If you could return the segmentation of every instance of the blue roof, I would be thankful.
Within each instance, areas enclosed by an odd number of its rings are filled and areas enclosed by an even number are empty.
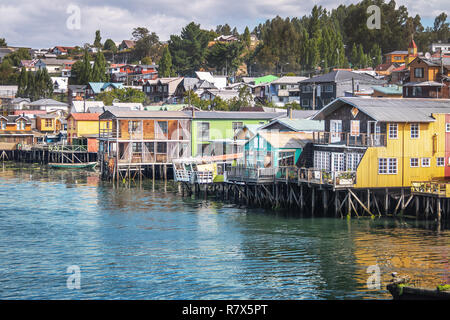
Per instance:
[[[107,88],[111,86],[115,89],[123,89],[123,84],[121,83],[103,82],[89,82],[89,85],[95,94],[101,93],[102,92]]]

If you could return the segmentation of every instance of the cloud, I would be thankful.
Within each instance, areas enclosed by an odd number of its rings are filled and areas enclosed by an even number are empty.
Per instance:
[[[95,30],[101,30],[102,40],[112,38],[115,42],[131,38],[132,29],[139,26],[144,26],[158,34],[161,40],[167,40],[171,34],[179,34],[182,28],[191,21],[201,24],[202,28],[213,29],[217,25],[226,23],[237,27],[241,32],[247,25],[251,29],[258,24],[277,15],[284,17],[300,17],[310,12],[314,4],[318,4],[330,10],[341,4],[347,4],[359,2],[351,0],[331,0],[309,1],[287,0],[229,0],[225,1],[213,0],[112,0],[62,0],[58,1],[50,0],[0,0],[0,37],[5,37],[9,44],[44,48],[59,45],[80,45],[93,42]],[[426,1],[398,0],[397,5],[406,5],[411,15],[420,14],[424,21],[431,21],[441,12],[447,10],[448,5],[447,0],[430,0]],[[70,4],[76,5],[80,8],[81,16],[80,30],[69,30],[65,24],[70,15],[65,11]]]

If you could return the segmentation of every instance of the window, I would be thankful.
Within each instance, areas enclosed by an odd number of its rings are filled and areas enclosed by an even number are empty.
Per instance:
[[[307,107],[311,104],[309,102],[311,101],[308,99],[302,99],[302,106]]]
[[[165,135],[168,133],[168,122],[166,121],[158,121],[158,124],[160,128],[162,133]]]
[[[330,170],[330,154],[329,152],[319,151],[314,151],[314,168],[322,170]]]
[[[333,86],[331,85],[324,85],[324,92],[333,92]]]
[[[313,92],[312,91],[312,89],[310,85],[306,85],[302,87],[302,92],[307,93]]]
[[[414,71],[414,76],[417,78],[423,78],[424,76],[424,68],[415,68]]]
[[[398,124],[396,123],[390,123],[389,126],[389,138],[392,139],[397,139],[398,137]]]
[[[417,123],[412,123],[410,126],[410,134],[412,139],[418,139],[419,137],[419,124]]]
[[[157,153],[163,153],[163,154],[167,153],[167,143],[165,142],[157,142]]]
[[[445,166],[445,162],[444,157],[437,157],[436,160],[436,164],[438,167],[442,167]]]
[[[412,90],[412,96],[422,96],[422,88],[420,87],[413,87]]]
[[[236,133],[236,131],[242,128],[243,128],[243,122],[232,122],[232,128],[234,133]]]
[[[402,57],[400,56],[394,56],[393,59],[397,61],[402,60]]]
[[[198,136],[199,136],[201,140],[209,140],[209,136],[210,136],[209,132],[210,126],[209,122],[200,122],[198,127],[199,133],[198,131]]]
[[[47,127],[51,127],[53,123],[52,119],[45,119],[45,126]]]
[[[422,158],[422,167],[430,167],[430,158]]]
[[[351,136],[359,136],[360,132],[360,121],[358,120],[351,120]]]
[[[397,159],[395,158],[379,158],[379,168],[378,173],[381,174],[397,174]]]
[[[0,129],[2,130],[6,130],[6,121],[0,121]]]
[[[450,123],[446,123],[446,132],[450,132]]]
[[[128,124],[128,129],[130,133],[137,132],[139,127],[139,121],[129,121]]]
[[[135,153],[141,153],[142,151],[142,145],[143,144],[139,143],[136,142],[132,144],[132,152]]]
[[[19,121],[16,126],[17,128],[17,130],[24,130],[25,128],[25,122],[23,121]]]
[[[354,171],[356,171],[359,163],[362,157],[362,154],[356,153],[348,153],[347,156],[347,170]]]
[[[419,167],[419,158],[410,158],[410,167],[413,168]]]

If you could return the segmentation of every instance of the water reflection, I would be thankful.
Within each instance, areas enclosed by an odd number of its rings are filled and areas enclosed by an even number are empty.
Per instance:
[[[391,298],[384,288],[392,272],[406,273],[430,286],[449,282],[448,264],[449,232],[445,227],[438,230],[433,222],[400,221],[381,219],[344,220],[331,218],[288,218],[259,210],[249,210],[209,199],[181,198],[175,183],[147,180],[126,186],[116,185],[99,180],[98,173],[74,170],[52,170],[45,167],[2,163],[0,175],[0,201],[4,204],[0,210],[0,298],[51,298],[192,299],[310,299]],[[67,265],[80,265],[83,277],[81,291],[69,291],[65,286]],[[382,290],[367,290],[367,267],[378,263],[382,272]]]

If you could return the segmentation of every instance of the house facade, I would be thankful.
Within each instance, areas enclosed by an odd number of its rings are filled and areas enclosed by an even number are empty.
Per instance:
[[[32,145],[34,142],[34,135],[32,131],[32,124],[31,120],[27,117],[22,115],[10,115],[6,116],[0,115],[0,142],[20,144],[21,146],[26,145]]]
[[[234,138],[237,131],[241,129],[246,125],[262,125],[267,123],[272,119],[282,115],[285,113],[257,112],[237,112],[215,111],[195,111],[192,120],[192,156],[214,156],[234,153],[243,150],[235,144]]]
[[[428,58],[417,57],[409,64],[410,74],[410,81],[403,86],[403,97],[408,98],[449,98],[450,70],[450,58],[434,58],[426,59]]]
[[[105,120],[99,120],[99,113],[71,113],[67,118],[67,140],[68,144],[72,144],[74,139],[79,138],[86,137],[90,137],[93,135],[98,135],[100,132],[100,130],[108,130],[112,127],[111,121]]]
[[[379,80],[371,76],[361,73],[357,73],[345,70],[336,70],[329,73],[304,80],[300,82],[300,103],[303,109],[308,109],[317,110],[321,109],[332,101],[337,98],[346,96],[346,92],[353,93],[372,90],[371,87],[375,85],[381,85],[387,82],[384,80]]]
[[[153,102],[157,103],[161,102],[170,103],[176,103],[179,98],[175,95],[177,87],[183,79],[182,77],[175,77],[171,78],[159,78],[154,80],[150,80],[146,81],[143,85],[143,91],[149,98]]]
[[[178,111],[125,111],[116,110],[104,112],[100,117],[100,121],[111,121],[112,125],[110,130],[101,130],[99,139],[100,143],[99,154],[105,161],[114,163],[116,167],[121,165],[136,164],[146,165],[153,164],[171,164],[173,159],[186,158],[191,156],[190,140],[191,136],[190,125],[191,127],[190,115],[186,113]]]
[[[450,174],[449,149],[449,141],[450,124],[446,124],[450,117],[450,100],[369,98],[339,98],[318,113],[313,119],[325,120],[325,132],[314,135],[312,151],[308,156],[301,161],[304,165],[308,165],[319,173],[344,173],[352,176],[351,186],[357,188],[376,188],[409,187],[413,181],[429,181],[436,178],[446,177]]]

